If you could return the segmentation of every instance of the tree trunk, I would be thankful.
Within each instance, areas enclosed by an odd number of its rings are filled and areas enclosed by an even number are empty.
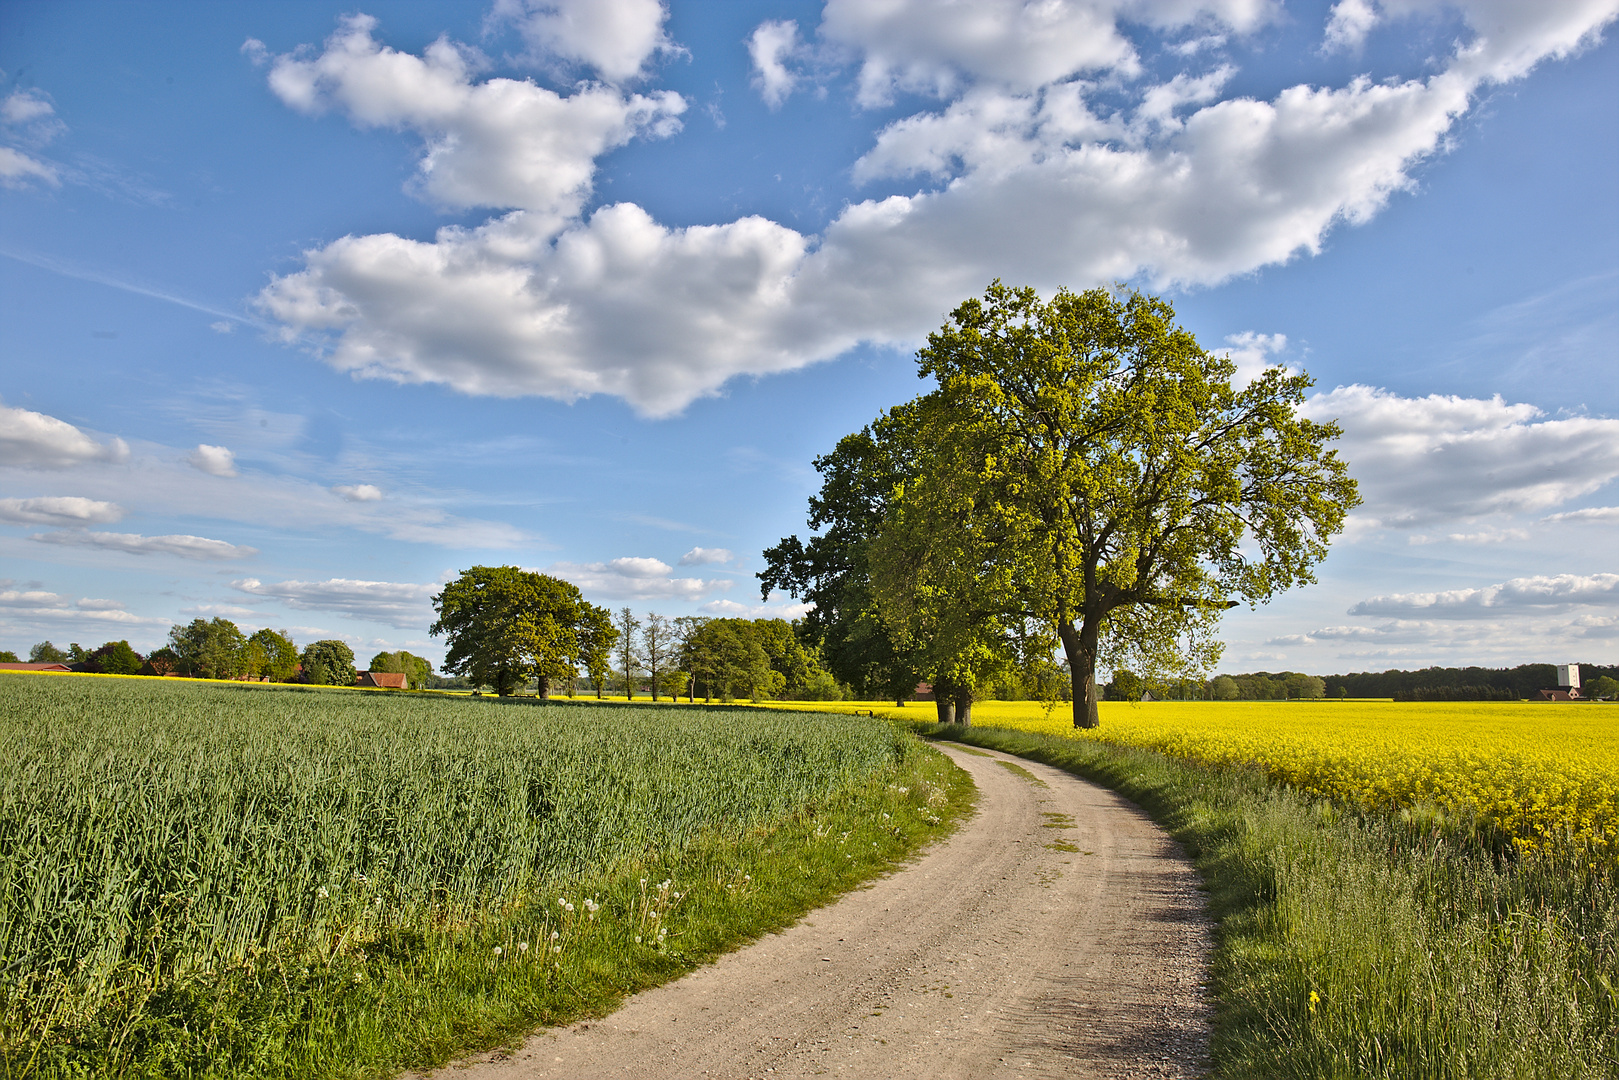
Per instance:
[[[958,687],[955,691],[955,722],[964,726],[972,726],[971,711],[974,696],[971,687]]]
[[[956,723],[956,713],[955,690],[948,680],[935,680],[932,684],[932,690],[934,694],[938,723]]]
[[[536,696],[542,700],[549,700],[550,694],[550,681],[548,676],[542,675],[536,675]]]
[[[1057,626],[1071,674],[1073,727],[1084,729],[1094,729],[1100,726],[1095,677],[1097,631],[1087,626],[1083,629],[1075,628],[1071,622],[1063,621]]]

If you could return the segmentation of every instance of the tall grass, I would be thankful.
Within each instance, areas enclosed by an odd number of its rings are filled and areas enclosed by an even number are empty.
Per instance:
[[[1259,769],[1200,765],[1142,749],[1002,729],[929,727],[933,734],[1042,760],[1112,786],[1144,806],[1184,843],[1208,883],[1219,932],[1214,984],[1218,1008],[1214,1048],[1215,1074],[1222,1077],[1557,1078],[1613,1077],[1619,1074],[1619,890],[1607,862],[1594,862],[1580,846],[1524,852],[1468,822],[1424,806],[1401,813],[1363,812],[1271,782]]]
[[[770,925],[917,842],[961,801],[938,776],[900,783],[918,769],[912,739],[879,721],[724,710],[638,710],[284,688],[8,676],[0,708],[0,955],[4,978],[0,1042],[7,1071],[270,1075],[314,1069],[314,1047],[359,1042],[357,1059],[431,1060],[466,1042],[452,1031],[476,1014],[497,1034],[568,1010],[558,950],[597,940],[595,990],[575,995],[574,1009],[597,1006],[669,965],[678,912],[714,911],[683,947],[694,956]],[[875,836],[857,864],[838,849],[796,854],[788,904],[750,902],[755,913],[738,923],[736,894],[758,894],[752,879],[775,872],[756,858],[774,832],[805,828],[817,813],[850,815]],[[414,984],[466,998],[466,1009],[440,1014],[402,1047],[383,1048],[399,1010],[434,1013]],[[501,986],[528,1011],[486,1001]],[[629,971],[611,971],[626,948],[642,957]],[[878,805],[905,822],[876,827]]]

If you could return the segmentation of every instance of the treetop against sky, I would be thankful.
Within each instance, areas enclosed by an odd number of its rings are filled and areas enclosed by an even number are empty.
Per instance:
[[[1312,586],[1225,617],[1226,667],[1339,670],[1602,657],[1619,641],[1619,574],[1612,555],[1619,471],[1619,53],[1610,38],[1619,0],[1280,3],[1273,0],[683,4],[641,0],[235,5],[0,1],[0,649],[51,639],[159,645],[172,624],[211,616],[442,659],[429,598],[466,565],[522,565],[574,582],[591,603],[676,614],[799,614],[788,596],[756,604],[760,551],[801,528],[816,455],[920,390],[913,353],[949,311],[996,279],[1051,292],[1123,283],[1164,296],[1206,349],[1229,352],[1244,383],[1269,364],[1307,371],[1316,381],[1303,414],[1344,428],[1339,448],[1364,496]]]

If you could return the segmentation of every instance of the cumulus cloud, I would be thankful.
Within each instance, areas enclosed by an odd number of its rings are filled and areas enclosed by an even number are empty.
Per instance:
[[[491,12],[491,21],[516,23],[537,57],[554,57],[591,66],[608,82],[621,83],[641,76],[648,60],[657,53],[681,51],[668,38],[663,27],[668,14],[661,0],[497,0]]]
[[[644,557],[620,557],[606,562],[584,563],[558,562],[546,567],[544,572],[571,582],[588,595],[617,600],[676,599],[694,601],[714,592],[729,589],[733,583],[727,580],[707,580],[691,577],[672,577],[673,567],[659,559]]]
[[[760,92],[762,98],[771,109],[777,109],[792,92],[798,82],[798,76],[786,66],[785,61],[792,58],[800,47],[797,23],[791,20],[766,21],[757,26],[748,39],[748,49],[754,72],[753,84]]]
[[[122,439],[115,438],[106,443],[100,443],[75,426],[45,414],[0,404],[0,464],[58,469],[91,462],[120,462],[128,458],[128,448]]]
[[[679,558],[679,566],[721,565],[729,563],[736,557],[729,549],[721,548],[714,548],[694,547]]]
[[[142,555],[158,553],[196,560],[229,560],[249,557],[258,553],[256,548],[187,534],[153,536],[125,533],[83,531],[56,531],[33,535],[31,540],[60,545],[90,547]]]
[[[334,486],[331,490],[336,494],[350,502],[375,502],[383,499],[383,494],[380,488],[371,484],[360,484],[358,485],[344,485]]]
[[[63,526],[79,526],[117,522],[124,516],[124,510],[115,503],[74,496],[60,497],[12,498],[0,499],[0,521],[22,524],[37,524]]]
[[[1393,594],[1371,598],[1354,605],[1348,612],[1352,615],[1440,618],[1472,618],[1487,614],[1511,613],[1524,610],[1570,609],[1576,606],[1619,607],[1619,574],[1563,575],[1523,577],[1483,587],[1436,592]]]
[[[224,478],[232,478],[238,475],[235,465],[233,452],[225,447],[206,444],[199,444],[187,458],[188,463],[198,470],[211,475]]]
[[[404,629],[422,628],[432,624],[435,618],[431,605],[431,597],[440,591],[441,585],[398,583],[336,578],[317,582],[290,580],[268,584],[253,577],[231,582],[232,587],[246,594],[277,600],[292,608],[333,612],[387,624]]]
[[[1368,34],[1378,20],[1377,12],[1372,0],[1338,0],[1331,9],[1324,37],[1323,52],[1359,50]]]
[[[430,243],[389,234],[346,237],[306,253],[304,269],[276,279],[259,296],[260,307],[339,369],[364,377],[444,384],[464,393],[575,399],[596,393],[620,396],[645,415],[671,415],[735,377],[785,371],[838,355],[858,343],[912,345],[954,304],[998,276],[1043,289],[1143,278],[1157,287],[1212,283],[1320,250],[1332,228],[1367,222],[1411,182],[1411,169],[1441,150],[1483,86],[1521,77],[1542,60],[1567,55],[1592,40],[1615,15],[1614,0],[1550,0],[1532,5],[1473,0],[1457,6],[1469,30],[1435,69],[1411,78],[1286,87],[1269,100],[1224,96],[1230,71],[1188,58],[1186,71],[1144,87],[1128,27],[1248,33],[1276,16],[1277,4],[1251,0],[946,4],[836,0],[826,6],[819,34],[855,59],[861,96],[873,105],[903,91],[942,95],[945,106],[894,120],[852,168],[857,181],[924,178],[920,191],[851,203],[814,237],[761,217],[671,229],[634,204],[608,205],[582,217],[598,153],[639,133],[665,130],[684,102],[631,98],[598,86],[561,98],[532,84],[474,79],[462,51],[442,40],[418,58],[378,45],[369,19],[350,19],[316,59],[278,58],[271,83],[288,104],[310,110],[338,104],[358,123],[410,127],[429,141],[419,180],[428,194],[449,204],[511,210],[474,228],[444,228]]]
[[[384,47],[371,36],[378,22],[367,15],[347,16],[320,55],[306,60],[299,53],[276,57],[269,74],[270,88],[289,106],[312,115],[337,107],[359,126],[413,130],[426,141],[416,180],[426,196],[453,207],[515,208],[523,212],[507,218],[508,243],[549,237],[582,207],[591,190],[597,156],[639,134],[666,135],[676,130],[686,102],[676,93],[628,96],[602,85],[582,86],[567,98],[531,82],[500,78],[473,82],[473,63],[466,50],[441,37],[419,57]],[[269,293],[271,312],[290,322],[287,304],[309,303],[285,283]]]
[[[1438,521],[1449,523],[1492,513],[1543,510],[1596,490],[1619,475],[1619,420],[1583,417],[1547,420],[1534,405],[1505,403],[1502,398],[1479,399],[1440,395],[1408,399],[1380,389],[1354,385],[1310,397],[1301,411],[1312,419],[1340,421],[1345,433],[1338,446],[1360,484],[1365,503],[1361,513],[1387,527],[1411,527]]]

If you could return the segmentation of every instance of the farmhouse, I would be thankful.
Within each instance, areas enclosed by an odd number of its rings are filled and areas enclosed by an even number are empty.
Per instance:
[[[23,671],[68,672],[72,670],[67,664],[57,663],[9,662],[0,662],[0,670]]]
[[[1568,701],[1581,699],[1579,664],[1568,664],[1555,667],[1558,684],[1555,688],[1544,688],[1539,691],[1536,700],[1545,701]]]
[[[385,689],[407,689],[407,676],[403,673],[375,672],[368,671],[360,674],[356,682],[356,686],[361,687]]]

